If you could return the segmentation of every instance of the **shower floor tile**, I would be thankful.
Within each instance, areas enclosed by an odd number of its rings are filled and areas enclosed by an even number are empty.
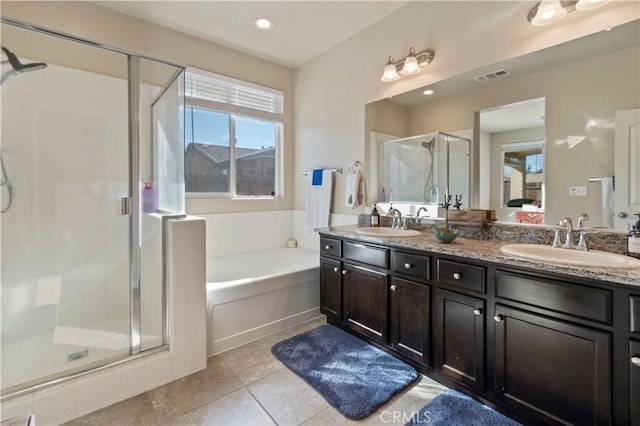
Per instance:
[[[288,370],[270,354],[270,348],[274,343],[321,325],[326,321],[318,319],[302,324],[213,357],[208,360],[207,369],[169,383],[134,397],[69,422],[65,425],[117,425],[121,426],[154,425],[263,425],[286,424],[324,425],[328,424],[345,425],[356,423],[345,418],[329,405],[309,386]],[[397,396],[359,424],[395,424],[390,421],[389,411],[401,411],[405,417],[418,410],[432,398],[445,388],[423,375],[420,381]]]

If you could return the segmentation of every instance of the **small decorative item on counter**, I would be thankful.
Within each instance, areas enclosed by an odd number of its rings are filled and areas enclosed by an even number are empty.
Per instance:
[[[456,193],[455,198],[455,203],[453,206],[456,210],[460,210],[460,208],[462,205],[462,194],[458,195]]]
[[[446,227],[433,227],[433,233],[436,238],[439,241],[443,243],[449,243],[455,240],[459,233],[457,229]]]
[[[152,182],[145,182],[142,194],[142,207],[144,213],[155,213],[158,208],[158,203],[157,194],[153,187]]]
[[[371,213],[371,226],[374,227],[379,227],[380,225],[380,220],[379,213],[377,209],[376,204],[374,204],[373,209]]]
[[[383,187],[380,193],[379,203],[380,202],[385,202],[386,200],[385,188]]]
[[[638,218],[636,224],[632,228],[627,235],[627,255],[633,257],[640,259],[640,212],[635,214]]]

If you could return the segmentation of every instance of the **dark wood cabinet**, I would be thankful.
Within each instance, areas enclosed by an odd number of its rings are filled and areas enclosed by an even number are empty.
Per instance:
[[[341,320],[342,312],[342,272],[341,261],[327,258],[321,257],[320,262],[320,312],[335,320]]]
[[[631,424],[634,426],[640,426],[640,341],[630,340],[630,396],[629,400],[631,413]]]
[[[435,357],[436,369],[440,371],[447,376],[476,390],[484,390],[485,348],[485,300],[439,289],[436,292],[436,307],[437,313],[435,327]]]
[[[495,310],[495,383],[497,396],[510,406],[548,422],[557,422],[580,425],[612,424],[611,401],[611,333],[577,325],[497,304]]]
[[[387,294],[388,276],[384,273],[354,265],[345,263],[344,268],[345,273],[343,281],[344,288],[343,297],[343,319],[347,326],[379,342],[385,342],[387,333]]]
[[[429,364],[430,347],[429,343],[430,327],[430,287],[424,284],[420,284],[400,278],[392,278],[390,288],[390,342],[393,349],[409,358],[425,365]]]

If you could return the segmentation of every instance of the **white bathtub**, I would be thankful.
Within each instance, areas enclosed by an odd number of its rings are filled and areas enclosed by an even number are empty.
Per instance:
[[[319,316],[319,252],[300,248],[276,248],[248,253],[210,258],[207,262],[207,347],[209,356],[222,352]]]

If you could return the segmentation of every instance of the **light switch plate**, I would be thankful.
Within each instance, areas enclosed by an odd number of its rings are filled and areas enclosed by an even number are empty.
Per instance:
[[[585,186],[574,186],[569,188],[569,195],[572,196],[587,196],[587,187]]]

